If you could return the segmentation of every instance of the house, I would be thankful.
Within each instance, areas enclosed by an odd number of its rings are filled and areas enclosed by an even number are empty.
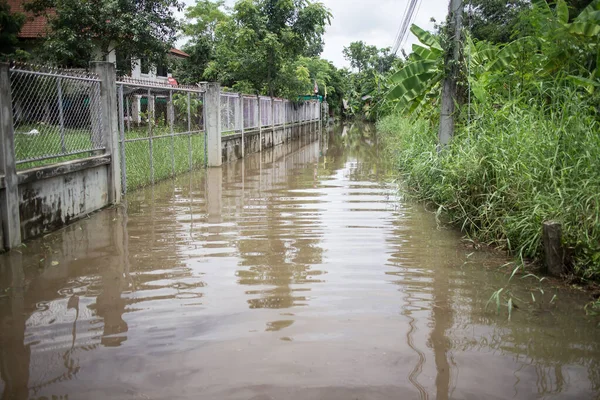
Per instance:
[[[22,49],[26,51],[31,51],[40,45],[40,39],[43,39],[47,32],[48,20],[43,16],[34,16],[25,11],[24,5],[31,0],[7,0],[12,13],[16,12],[28,15],[27,19],[18,35]],[[142,60],[132,60],[130,77],[134,79],[147,80],[163,84],[170,84],[169,78],[173,78],[165,66],[161,65],[156,66],[150,65]],[[166,57],[171,60],[184,59],[190,57],[187,53],[175,48],[171,48]],[[116,51],[113,51],[105,57],[105,61],[116,63],[117,59]]]

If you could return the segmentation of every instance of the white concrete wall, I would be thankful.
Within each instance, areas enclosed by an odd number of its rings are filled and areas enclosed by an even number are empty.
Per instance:
[[[19,186],[19,208],[21,219],[21,227],[22,239],[26,240],[57,229],[108,205],[108,165],[98,166],[23,184]]]

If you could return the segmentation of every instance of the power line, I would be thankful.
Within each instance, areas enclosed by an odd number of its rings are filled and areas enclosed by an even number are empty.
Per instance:
[[[402,21],[396,36],[392,50],[393,53],[396,54],[400,46],[401,41],[405,34],[410,16],[414,10],[414,7],[417,0],[409,0],[406,7],[405,12],[402,18]]]
[[[417,0],[418,5],[417,6],[416,11],[413,16],[409,24],[407,25],[410,27],[416,18],[420,10],[421,4],[422,4],[421,0]],[[409,36],[407,32],[402,41],[400,47],[403,47],[406,42],[407,41]]]
[[[394,43],[392,46],[392,48],[396,48],[396,47],[398,40],[399,36],[400,37],[402,29],[409,7],[410,1],[407,1],[406,6],[403,13],[401,21],[402,21],[398,28],[398,29],[395,35]]]
[[[407,37],[408,30],[412,23],[418,11],[416,12],[417,7],[420,8],[421,0],[410,0],[405,11],[400,28],[397,33],[392,52],[396,55],[399,49],[404,42]]]

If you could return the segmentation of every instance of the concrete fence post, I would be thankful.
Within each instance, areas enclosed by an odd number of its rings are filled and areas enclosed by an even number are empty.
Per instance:
[[[14,135],[11,91],[9,71],[9,63],[0,63],[0,180],[3,174],[4,188],[0,188],[0,216],[2,224],[3,248],[8,249],[15,248],[21,244],[19,204],[18,183],[16,169]]]
[[[260,95],[257,95],[258,107],[258,117],[259,137],[259,152],[262,152],[262,111],[261,100]]]
[[[221,127],[220,96],[221,89],[219,83],[212,82],[207,84],[207,87],[205,95],[205,126],[207,141],[207,167],[218,167],[222,165]]]
[[[562,243],[562,227],[560,223],[555,221],[544,221],[543,226],[542,234],[546,271],[553,276],[561,276],[565,271],[564,263],[565,253]]]
[[[245,156],[245,132],[244,123],[245,125],[244,116],[244,97],[242,93],[240,93],[239,96],[239,100],[238,109],[239,127],[241,135],[241,157],[244,158]]]
[[[282,100],[282,111],[283,135],[284,141],[286,142],[289,140],[287,134],[286,126],[287,124],[287,119],[286,121],[287,115],[287,100]]]
[[[116,80],[116,72],[115,65],[110,62],[90,62],[90,68],[99,78],[101,82],[100,87],[100,102],[102,112],[100,116],[103,130],[102,135],[106,153],[110,155],[111,160],[108,177],[108,200],[110,204],[116,204],[121,202],[122,189],[121,172],[121,164],[119,147],[118,110]]]

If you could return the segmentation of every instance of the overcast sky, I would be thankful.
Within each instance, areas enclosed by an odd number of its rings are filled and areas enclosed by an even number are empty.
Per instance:
[[[399,28],[404,11],[409,0],[320,0],[324,5],[330,9],[333,15],[332,24],[328,27],[324,37],[325,45],[322,57],[332,61],[337,67],[349,66],[342,53],[343,48],[352,42],[361,40],[370,45],[374,45],[378,47],[392,47],[397,32]],[[427,30],[431,30],[434,24],[429,21],[433,17],[439,22],[445,18],[448,8],[448,0],[422,0],[417,14],[414,23]],[[416,40],[411,35],[404,47],[409,53],[412,43]],[[184,0],[189,5],[195,4],[195,0]],[[226,3],[231,6],[235,3],[235,0],[227,0]]]

